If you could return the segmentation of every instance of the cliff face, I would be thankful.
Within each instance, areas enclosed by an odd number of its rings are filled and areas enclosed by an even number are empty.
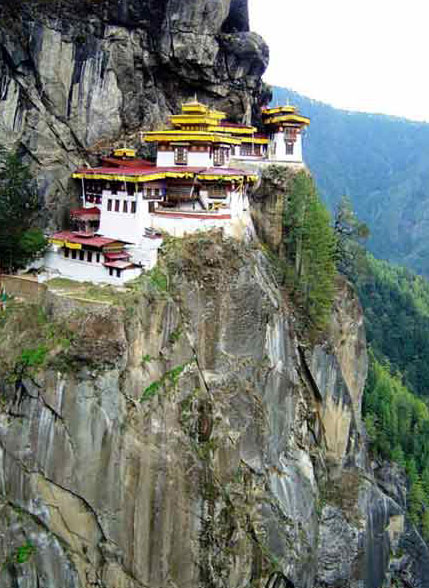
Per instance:
[[[5,0],[0,7],[0,134],[5,144],[17,146],[38,171],[38,183],[48,220],[57,225],[62,222],[70,197],[69,171],[86,160],[86,149],[98,145],[110,145],[123,136],[138,146],[138,128],[150,128],[165,121],[168,114],[177,111],[181,102],[194,96],[227,111],[239,119],[249,118],[257,100],[261,76],[268,62],[268,50],[261,37],[249,31],[247,0],[70,0]]]
[[[0,518],[1,585],[7,587],[110,587],[263,587],[271,573],[280,569],[300,587],[325,586],[379,586],[393,554],[404,536],[403,510],[396,500],[387,497],[367,468],[361,438],[360,407],[367,362],[361,310],[347,284],[340,284],[329,337],[314,348],[302,345],[294,333],[294,316],[271,276],[270,268],[260,250],[208,235],[170,243],[159,268],[145,279],[137,290],[102,303],[100,291],[76,291],[61,283],[44,295],[43,313],[19,304],[3,322],[0,354],[3,374],[0,426]],[[421,578],[415,562],[403,548],[395,563],[402,571],[407,563],[411,578]],[[428,551],[413,534],[406,540],[419,546],[424,563]],[[44,349],[43,364],[33,351]]]

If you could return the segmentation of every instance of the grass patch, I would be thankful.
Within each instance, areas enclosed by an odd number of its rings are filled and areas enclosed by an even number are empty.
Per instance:
[[[115,304],[120,303],[124,296],[123,292],[113,286],[107,285],[97,285],[90,282],[79,282],[64,278],[55,278],[48,281],[47,285],[49,289],[63,295],[74,298],[91,301],[92,302],[110,303]]]

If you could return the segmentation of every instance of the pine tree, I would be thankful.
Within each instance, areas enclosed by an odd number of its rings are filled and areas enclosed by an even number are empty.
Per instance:
[[[351,279],[355,279],[358,274],[362,274],[365,270],[366,260],[366,251],[362,244],[369,238],[369,230],[366,224],[358,219],[353,210],[351,202],[346,196],[343,196],[336,209],[334,217],[334,227],[336,238],[336,259],[338,270]]]
[[[0,148],[0,271],[10,272],[23,267],[43,250],[46,244],[43,234],[39,229],[32,227],[33,217],[38,208],[38,198],[35,184],[28,167],[24,164],[16,153],[6,151],[4,148]]]
[[[319,198],[314,182],[308,174],[304,171],[297,174],[293,180],[292,187],[284,214],[285,240],[286,255],[289,266],[292,270],[287,277],[288,284],[303,312],[313,333],[320,332],[326,327],[331,311],[334,294],[334,284],[336,272],[335,261],[335,236],[331,226],[329,213]]]

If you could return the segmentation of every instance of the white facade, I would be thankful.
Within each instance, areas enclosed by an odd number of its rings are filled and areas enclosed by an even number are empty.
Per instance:
[[[272,134],[269,146],[269,153],[268,157],[271,162],[279,162],[302,163],[303,161],[302,146],[302,136],[299,132],[296,137],[295,141],[288,139],[284,132],[280,131]]]
[[[100,221],[99,234],[113,239],[135,244],[140,243],[144,235],[145,228],[150,227],[149,200],[141,193],[137,193],[131,197],[127,192],[120,192],[113,194],[109,191],[103,190]]]
[[[104,256],[100,254],[100,262],[95,262],[95,255],[93,255],[94,262],[83,261],[64,257],[62,249],[52,245],[45,255],[44,262],[45,270],[49,278],[60,277],[68,278],[77,281],[90,281],[96,283],[105,283],[113,285],[121,285],[137,277],[141,274],[142,269],[137,267],[121,271],[119,278],[115,269],[110,276],[109,268],[105,267],[102,262]]]
[[[167,232],[171,235],[177,237],[182,237],[187,234],[202,231],[207,231],[213,229],[221,229],[231,224],[231,218],[221,218],[226,216],[231,217],[227,213],[224,215],[220,214],[218,219],[213,215],[207,215],[207,218],[203,218],[199,215],[190,213],[186,216],[175,216],[174,213],[161,213],[152,215],[152,227],[157,230]]]
[[[184,168],[188,167],[199,167],[203,168],[218,167],[218,165],[215,161],[213,150],[213,148],[209,151],[198,151],[187,149],[187,163],[182,165]],[[173,149],[166,151],[157,150],[157,167],[173,167],[177,166],[175,151]],[[223,146],[225,160],[221,167],[227,167],[230,159],[230,147]]]
[[[162,244],[162,238],[143,238],[139,244],[127,247],[127,251],[131,256],[131,261],[142,266],[146,270],[150,270],[155,266],[157,262],[158,250]],[[152,228],[152,214],[150,220]]]
[[[188,151],[187,156],[187,164],[182,166],[184,167],[188,166],[193,167],[199,167],[204,168],[213,166],[213,158],[208,151],[202,152],[204,151]],[[157,156],[157,167],[173,167],[177,165],[175,161],[175,153],[173,150],[169,151],[158,151]]]

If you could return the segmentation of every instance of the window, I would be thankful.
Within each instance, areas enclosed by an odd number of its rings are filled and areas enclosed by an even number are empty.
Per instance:
[[[112,199],[108,199],[107,205],[107,209],[108,211],[112,211]]]
[[[188,160],[188,151],[186,147],[176,147],[174,152],[175,154],[175,164],[178,165],[186,165]]]
[[[120,200],[115,200],[115,212],[119,212],[120,210]]]
[[[72,259],[76,259],[77,255],[77,253],[75,249],[72,249]]]
[[[64,254],[66,258],[69,258],[70,250],[67,248],[64,249]]]
[[[88,262],[92,262],[92,252],[88,251],[87,256],[87,260]]]
[[[113,268],[109,268],[109,275],[112,276],[113,276]]]
[[[293,155],[294,149],[294,143],[290,141],[286,141],[286,154],[289,155]]]
[[[121,270],[119,269],[117,269],[116,272],[118,278],[121,277]]]
[[[252,145],[250,144],[242,144],[240,147],[240,155],[243,156],[251,156],[253,153]]]
[[[137,202],[133,201],[131,203],[131,213],[136,213],[136,203]]]
[[[132,183],[128,183],[127,185],[126,183],[126,190],[129,196],[130,194],[130,196],[134,195],[135,191],[136,191],[135,186],[136,185]]]
[[[126,213],[128,212],[128,202],[125,200],[123,203],[123,212]]]
[[[85,251],[81,250],[79,252],[79,259],[82,261],[84,261],[84,252]]]
[[[220,166],[224,165],[225,161],[225,150],[221,148],[220,149],[218,148],[219,149],[214,149],[213,159],[215,167],[216,166]]]
[[[97,253],[96,256],[96,262],[99,263],[100,261],[100,253]]]

